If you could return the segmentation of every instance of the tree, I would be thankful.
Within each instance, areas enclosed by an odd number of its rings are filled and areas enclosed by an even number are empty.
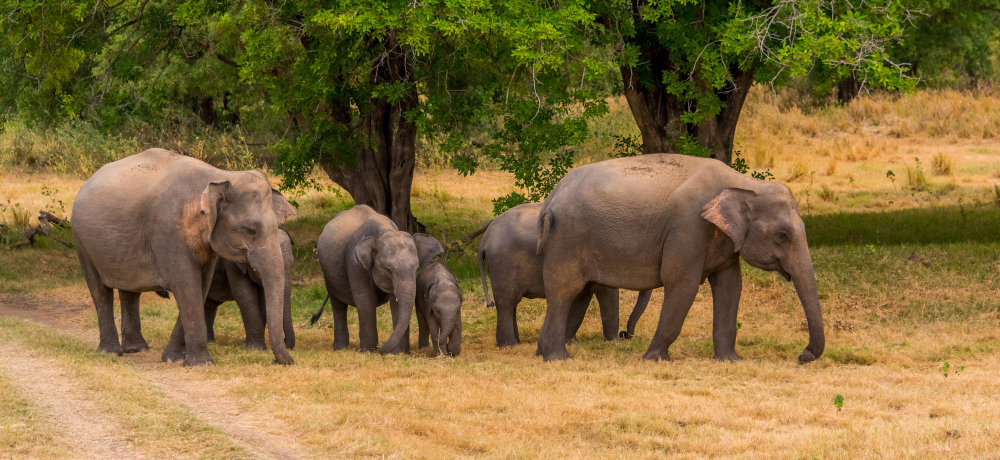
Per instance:
[[[735,131],[746,95],[754,83],[782,84],[791,77],[804,75],[817,64],[827,67],[834,82],[854,73],[865,74],[864,84],[892,88],[905,88],[912,84],[903,75],[908,69],[889,60],[887,48],[900,37],[912,14],[893,0],[865,0],[854,2],[835,0],[795,0],[724,2],[680,0],[652,2],[636,1],[613,1],[599,5],[602,21],[607,28],[621,31],[621,72],[624,93],[642,136],[644,153],[670,152],[712,156],[728,163],[731,158]]]

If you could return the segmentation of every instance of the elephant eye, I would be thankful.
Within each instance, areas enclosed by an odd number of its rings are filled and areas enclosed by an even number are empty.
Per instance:
[[[790,238],[786,231],[780,231],[775,234],[775,240],[780,244],[788,243],[790,240]]]
[[[251,237],[256,236],[257,232],[256,228],[253,226],[244,226],[242,230],[244,234],[245,234]]]

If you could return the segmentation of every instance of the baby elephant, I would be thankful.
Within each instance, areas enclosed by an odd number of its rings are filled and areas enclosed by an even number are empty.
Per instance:
[[[262,282],[257,272],[245,264],[220,259],[217,263],[204,307],[208,342],[214,341],[214,323],[219,306],[227,301],[235,301],[240,311],[245,330],[245,348],[266,350],[266,344],[264,332],[267,319]],[[295,340],[291,317],[291,271],[294,261],[292,249],[293,242],[287,232],[282,229],[279,235],[285,277],[282,314],[283,316],[284,342],[288,349],[294,348]],[[165,298],[170,298],[166,291],[158,291],[157,294]]]
[[[454,276],[444,265],[438,262],[433,262],[426,266],[417,278],[417,288],[416,307],[419,326],[419,336],[418,347],[422,348],[428,345],[428,336],[431,346],[439,353],[452,356],[458,356],[460,352],[462,325],[461,317],[462,293]]]

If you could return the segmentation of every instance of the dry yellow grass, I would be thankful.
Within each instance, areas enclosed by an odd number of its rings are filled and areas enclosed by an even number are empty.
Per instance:
[[[303,457],[642,457],[837,458],[861,457],[978,458],[999,450],[1000,383],[1000,243],[989,234],[998,223],[1000,138],[984,126],[940,134],[936,110],[971,122],[1000,115],[996,97],[924,92],[898,100],[862,100],[848,106],[809,114],[755,91],[736,137],[752,169],[769,169],[782,181],[804,166],[807,174],[790,184],[806,216],[825,317],[828,349],[821,360],[802,367],[794,359],[806,340],[801,309],[791,285],[773,274],[746,267],[737,350],[746,358],[738,364],[712,361],[710,290],[703,286],[673,352],[674,363],[645,363],[639,359],[654,332],[663,293],[656,291],[632,341],[604,343],[594,304],[566,363],[544,363],[533,355],[545,305],[543,300],[523,300],[518,316],[523,346],[500,350],[494,347],[495,310],[486,308],[476,266],[468,256],[454,256],[446,262],[457,273],[464,292],[465,343],[460,358],[396,357],[332,351],[328,316],[317,328],[305,325],[324,295],[312,248],[323,224],[351,200],[319,175],[328,190],[297,195],[301,215],[288,226],[298,244],[293,299],[298,341],[294,367],[272,367],[270,353],[242,350],[242,326],[233,306],[222,307],[213,352],[217,366],[183,370],[156,361],[177,314],[172,302],[143,296],[143,327],[154,351],[115,359],[99,359],[78,350],[94,348],[96,340],[67,337],[62,348],[33,342],[47,326],[3,326],[0,336],[84,369],[74,374],[98,397],[113,391],[91,380],[118,374],[136,386],[145,379],[182,378],[216,388],[241,412],[266,414],[280,421],[277,431],[300,444]],[[510,175],[483,171],[467,179],[443,169],[418,172],[414,186],[414,210],[435,236],[452,240],[478,227],[490,217],[491,199],[510,191]],[[58,302],[90,302],[72,254],[43,241],[41,247],[0,254],[1,291],[55,297]],[[82,178],[64,175],[36,175],[7,171],[0,178],[0,198],[36,211],[62,199],[68,210]],[[151,440],[170,431],[137,421],[134,409],[112,406],[108,412],[138,431],[139,445],[159,453],[163,447]],[[927,167],[939,153],[952,162],[951,175],[926,177],[924,191],[910,188],[906,168]],[[74,320],[73,326],[96,335],[96,314],[89,310]],[[232,448],[215,430],[198,438],[224,453]],[[148,401],[131,392],[128,400],[152,406],[166,404],[160,394]],[[378,316],[383,339],[390,328],[388,308]],[[623,292],[622,315],[627,316],[636,293]],[[352,347],[357,347],[357,324],[350,313]],[[833,405],[838,393],[844,397],[842,410]],[[38,449],[38,457],[56,456]]]

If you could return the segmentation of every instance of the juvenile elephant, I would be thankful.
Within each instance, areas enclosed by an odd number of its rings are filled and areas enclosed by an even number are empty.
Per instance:
[[[520,344],[516,315],[517,307],[522,298],[545,298],[545,287],[542,274],[542,260],[536,253],[538,242],[538,218],[542,203],[526,203],[505,211],[490,223],[481,240],[478,249],[478,260],[487,306],[494,306],[487,281],[488,275],[493,288],[497,312],[496,342],[498,347],[511,346]],[[576,299],[572,307],[566,333],[570,340],[576,336],[592,297],[596,295],[601,313],[603,334],[606,340],[616,340],[619,336],[619,289],[594,285],[587,288],[586,295]],[[648,303],[650,291],[641,292],[629,321],[628,330],[621,333],[621,338],[631,338],[635,325]]]
[[[712,288],[714,308],[713,339],[717,360],[740,360],[735,350],[738,306],[742,288],[740,257],[755,267],[778,272],[793,283],[807,318],[810,342],[798,358],[801,363],[816,360],[824,351],[825,341],[820,304],[804,225],[791,192],[783,185],[756,180],[739,173],[718,160],[679,155],[653,154],[605,161],[576,168],[567,174],[545,200],[537,223],[541,232],[536,252],[542,257],[547,309],[537,351],[546,361],[571,357],[566,348],[566,325],[573,304],[593,284],[640,290],[664,286],[664,301],[655,335],[643,358],[650,360],[669,360],[668,347],[675,341],[701,283],[708,279]]]
[[[219,306],[228,301],[235,301],[240,311],[245,330],[245,347],[253,349],[266,349],[265,343],[264,326],[267,316],[264,300],[264,287],[259,273],[246,265],[222,259],[218,262],[205,303],[205,317],[207,329],[207,338],[209,342],[214,341],[214,323]],[[283,229],[278,236],[281,248],[285,281],[283,295],[282,323],[284,328],[284,343],[288,349],[294,348],[295,338],[291,314],[291,272],[294,262],[294,256],[292,250],[292,239]]]
[[[443,251],[439,242],[428,234],[411,234],[399,230],[391,220],[365,205],[357,205],[351,209],[341,212],[326,225],[317,243],[318,255],[334,316],[334,349],[347,348],[349,341],[346,312],[348,305],[354,305],[358,310],[361,351],[373,351],[379,345],[375,309],[386,302],[390,303],[394,327],[392,335],[380,349],[381,353],[409,353],[409,324],[415,301],[417,270]]]
[[[263,285],[271,347],[277,363],[290,365],[293,361],[282,340],[284,335],[283,295],[286,281],[278,227],[285,219],[296,214],[295,210],[280,194],[273,192],[265,175],[257,171],[224,171],[192,158],[161,149],[152,149],[103,166],[81,188],[73,207],[73,232],[83,273],[97,310],[100,329],[100,350],[113,353],[132,352],[148,347],[141,333],[138,311],[140,292],[168,290],[173,292],[179,308],[179,320],[162,355],[164,361],[184,360],[184,365],[198,365],[212,362],[207,346],[204,304],[219,257],[248,266],[258,273]],[[124,345],[119,342],[113,311],[113,289],[118,289],[122,307],[122,334]]]
[[[460,352],[462,327],[461,308],[463,300],[461,290],[455,277],[444,265],[438,262],[432,262],[423,268],[417,278],[417,289],[416,306],[419,329],[418,347],[422,348],[428,345],[428,337],[434,350],[447,355],[458,356]]]

